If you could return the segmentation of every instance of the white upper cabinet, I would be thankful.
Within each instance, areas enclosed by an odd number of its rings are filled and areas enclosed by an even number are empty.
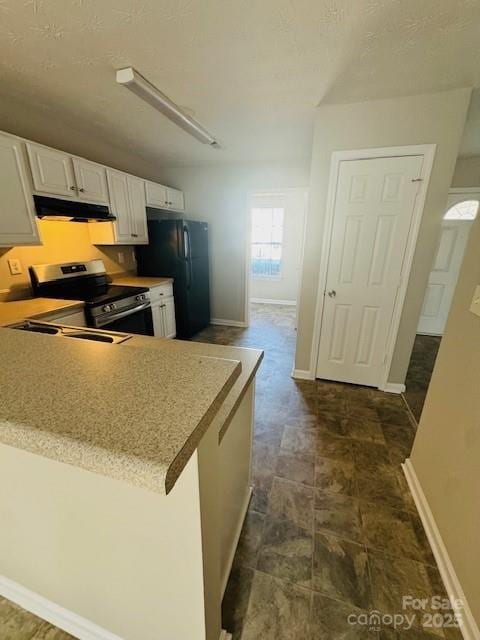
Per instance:
[[[110,212],[117,217],[113,225],[113,229],[115,241],[120,244],[124,243],[126,244],[130,243],[132,239],[132,234],[130,218],[130,210],[127,180],[127,175],[121,172],[108,170],[107,175],[110,194]],[[103,229],[97,229],[98,225],[93,225],[91,231],[98,231]],[[109,223],[100,223],[100,227],[106,226]]]
[[[162,185],[147,181],[145,182],[146,198],[146,202],[147,206],[165,209],[168,204],[167,192],[167,188]]]
[[[109,193],[107,183],[107,172],[105,167],[96,163],[79,158],[73,157],[72,159],[76,184],[78,199],[90,201],[96,203],[109,204]]]
[[[108,188],[110,196],[110,211],[117,219],[113,222],[102,222],[89,225],[90,236],[92,243],[100,245],[107,245],[148,244],[144,180],[119,171],[107,169]]]
[[[0,246],[7,246],[37,244],[41,244],[36,222],[34,207],[23,142],[15,138],[0,133]]]
[[[71,159],[69,155],[60,151],[31,143],[27,143],[27,148],[35,191],[43,193],[72,198],[77,196],[75,179]]]
[[[167,190],[167,208],[176,211],[184,211],[184,196],[182,191],[168,187]]]
[[[184,197],[182,191],[168,187],[153,182],[145,181],[146,201],[147,206],[165,210],[180,211],[184,211]]]
[[[128,193],[129,197],[131,226],[132,236],[136,243],[148,243],[148,236],[146,210],[145,189],[143,180],[133,176],[127,176]]]

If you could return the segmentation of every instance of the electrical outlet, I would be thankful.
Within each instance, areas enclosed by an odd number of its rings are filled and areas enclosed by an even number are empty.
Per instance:
[[[23,273],[21,263],[19,259],[9,259],[8,262],[9,268],[11,275],[19,275]]]
[[[119,251],[117,255],[118,257],[118,263],[120,264],[124,264],[125,260],[125,257],[123,252]]]

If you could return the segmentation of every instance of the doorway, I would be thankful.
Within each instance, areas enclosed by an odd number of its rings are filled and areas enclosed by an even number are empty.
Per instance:
[[[367,150],[360,152],[337,152],[333,154],[327,209],[327,216],[318,317],[320,326],[316,377],[326,379],[387,389],[387,381],[416,240],[434,155],[434,144],[396,149]]]
[[[307,194],[306,189],[298,188],[281,190],[268,190],[255,192],[250,196],[249,211],[249,232],[247,252],[247,276],[246,317],[250,318],[251,309],[255,310],[255,315],[267,315],[275,321],[281,322],[283,315],[296,323],[296,309],[302,263]]]
[[[435,255],[426,290],[415,341],[405,382],[406,389],[404,395],[408,405],[417,422],[420,418],[450,309],[471,228],[478,214],[480,202],[480,188],[457,188],[450,190],[443,217],[442,225]]]

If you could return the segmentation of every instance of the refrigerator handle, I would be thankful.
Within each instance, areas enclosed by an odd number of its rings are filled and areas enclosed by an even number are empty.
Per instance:
[[[187,263],[187,288],[190,289],[191,285],[192,277],[191,254],[190,237],[188,228],[185,224],[183,228],[184,239],[185,255],[185,259]]]

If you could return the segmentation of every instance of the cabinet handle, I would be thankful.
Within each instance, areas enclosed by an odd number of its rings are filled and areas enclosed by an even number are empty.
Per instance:
[[[79,191],[83,193],[84,191],[85,193],[85,189],[84,188],[80,188]]]
[[[71,187],[70,185],[70,190],[75,191],[76,189],[76,187],[72,185]]]
[[[138,238],[138,234],[136,234],[132,233],[131,236],[136,238],[137,236]]]

